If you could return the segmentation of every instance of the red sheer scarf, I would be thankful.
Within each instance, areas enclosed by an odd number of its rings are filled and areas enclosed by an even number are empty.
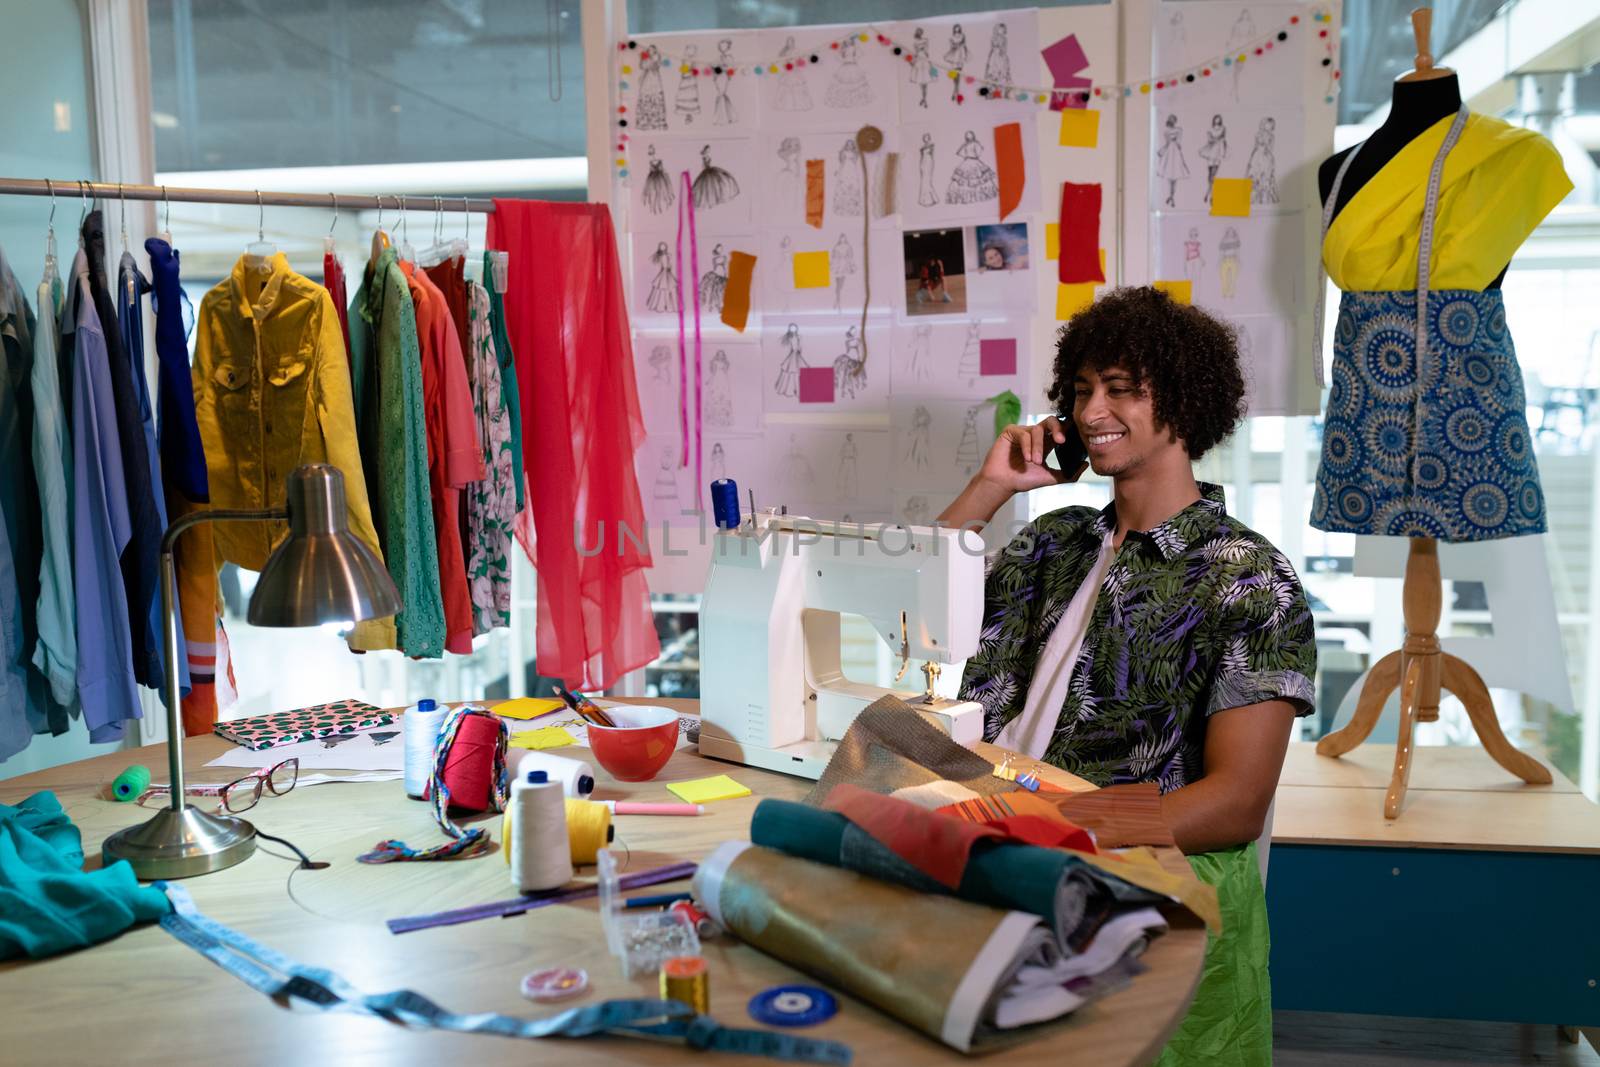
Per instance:
[[[613,224],[606,205],[496,199],[488,230],[488,246],[511,253],[505,317],[515,358],[524,423],[523,448],[529,488],[528,506],[517,518],[516,532],[538,573],[536,650],[538,672],[578,689],[599,690],[660,656],[644,570],[653,563],[644,542],[645,519],[634,468],[634,455],[645,435],[632,366],[632,351]]]

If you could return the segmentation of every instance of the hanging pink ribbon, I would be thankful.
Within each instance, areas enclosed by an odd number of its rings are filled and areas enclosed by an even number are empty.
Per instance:
[[[689,300],[693,310],[694,338],[693,392],[694,462],[694,498],[697,503],[701,500],[703,451],[702,444],[702,327],[697,285],[699,277],[696,226],[692,182],[688,170],[681,171],[682,185],[677,220],[676,255],[679,268],[676,279],[679,331],[680,379],[680,466],[687,467],[689,462],[690,428],[688,393],[690,379],[687,372],[687,346],[684,277],[683,239],[686,219],[691,257],[688,262]]]

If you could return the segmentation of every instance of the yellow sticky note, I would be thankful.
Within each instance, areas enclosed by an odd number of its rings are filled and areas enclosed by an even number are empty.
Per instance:
[[[752,795],[750,790],[725,774],[685,782],[669,783],[667,788],[685,802],[702,804],[720,800],[737,798]]]
[[[527,720],[561,710],[566,706],[560,699],[523,697],[502,701],[494,705],[492,710],[495,715],[520,720]]]
[[[1096,285],[1092,283],[1057,284],[1056,319],[1062,321],[1067,320],[1093,303]]]
[[[1212,185],[1211,208],[1210,214],[1214,216],[1230,216],[1247,217],[1250,213],[1252,186],[1252,178],[1216,178]]]
[[[1151,283],[1154,288],[1164,293],[1173,301],[1180,304],[1190,304],[1192,295],[1192,283],[1189,279],[1182,280],[1157,280]]]
[[[1047,260],[1059,260],[1059,242],[1060,230],[1059,223],[1046,223],[1045,229],[1046,255]]]
[[[1086,108],[1064,108],[1061,113],[1059,144],[1064,147],[1095,148],[1098,143],[1099,111]]]
[[[827,250],[795,253],[793,257],[794,285],[796,289],[825,288],[831,284],[830,255]]]
[[[511,735],[508,742],[511,747],[538,750],[557,748],[575,744],[576,739],[565,728],[558,726],[550,726],[534,730],[522,731]]]
[[[1107,253],[1105,248],[1098,249],[1099,260],[1099,264],[1102,275],[1109,277],[1107,274]]]

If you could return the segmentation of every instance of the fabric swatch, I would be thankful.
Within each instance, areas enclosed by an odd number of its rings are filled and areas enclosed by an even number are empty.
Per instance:
[[[1218,216],[1248,217],[1250,213],[1251,198],[1253,182],[1250,178],[1219,178],[1213,180],[1210,215]]]
[[[668,784],[667,788],[685,802],[702,804],[720,800],[740,798],[751,795],[751,790],[726,775],[719,775],[706,778]]]
[[[805,211],[807,224],[814,228],[821,229],[823,223],[826,185],[825,172],[825,160],[819,159],[806,160],[806,198]]]
[[[721,321],[741,333],[745,330],[749,314],[753,272],[757,257],[741,251],[732,251],[728,268],[728,278],[724,291]]]
[[[1100,260],[1099,246],[1102,200],[1102,186],[1098,183],[1063,182],[1060,209],[1058,281],[1063,284],[1106,281]]]
[[[1003,221],[1019,206],[1026,181],[1025,161],[1022,142],[1022,132],[1020,123],[1013,122],[995,126],[994,136],[999,186],[999,218]]]

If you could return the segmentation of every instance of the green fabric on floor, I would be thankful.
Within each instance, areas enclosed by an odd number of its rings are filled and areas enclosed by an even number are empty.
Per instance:
[[[1271,994],[1268,967],[1270,940],[1265,896],[1260,876],[1255,842],[1237,848],[1187,857],[1197,878],[1216,888],[1222,919],[1222,935],[1209,937],[1202,978],[1188,1014],[1156,1062],[1157,1067],[1270,1067],[1272,1060]]]
[[[38,959],[111,938],[136,922],[157,920],[171,908],[161,891],[140,885],[126,860],[89,873],[81,870],[84,858],[79,831],[66,816],[53,792],[45,791],[29,796],[16,807],[0,804],[0,960],[24,955]]]

